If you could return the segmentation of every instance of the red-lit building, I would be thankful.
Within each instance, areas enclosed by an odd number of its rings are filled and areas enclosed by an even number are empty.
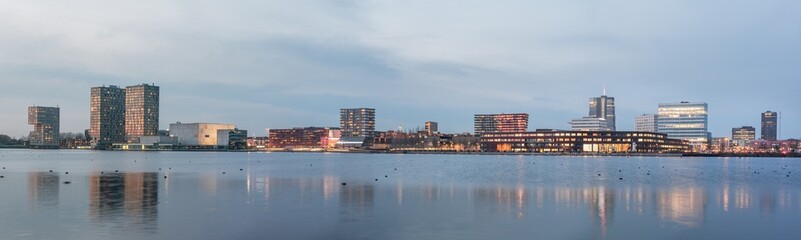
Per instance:
[[[525,113],[514,113],[512,114],[478,114],[474,115],[474,126],[475,134],[493,133],[518,132],[523,132],[527,131],[529,115]]]
[[[330,144],[331,146],[332,136],[336,138],[340,130],[336,129],[317,127],[307,127],[305,128],[279,129],[270,129],[268,140],[268,148],[296,149],[303,148],[328,148]]]
[[[581,131],[537,131],[535,132],[498,133],[490,133],[482,134],[480,142],[481,150],[485,152],[527,152],[550,153],[669,153],[680,153],[689,151],[688,141],[668,138],[666,134],[646,132],[598,131],[591,132]]]

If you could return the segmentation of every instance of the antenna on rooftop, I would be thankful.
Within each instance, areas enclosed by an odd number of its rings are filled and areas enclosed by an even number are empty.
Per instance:
[[[603,87],[603,96],[606,96],[606,82],[604,82]]]

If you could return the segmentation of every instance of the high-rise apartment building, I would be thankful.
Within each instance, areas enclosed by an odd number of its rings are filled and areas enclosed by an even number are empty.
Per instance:
[[[635,118],[635,131],[642,132],[658,132],[657,127],[657,123],[658,115],[654,114],[642,114],[644,115],[640,115]]]
[[[475,134],[479,134],[499,132],[526,132],[528,125],[529,115],[525,113],[515,113],[511,114],[474,114],[474,122]]]
[[[777,128],[778,124],[777,123],[778,115],[776,112],[769,111],[762,113],[761,120],[761,140],[775,141],[778,139],[777,134]]]
[[[614,97],[608,97],[604,92],[603,96],[590,98],[589,105],[589,113],[588,117],[595,118],[602,118],[606,119],[607,125],[606,129],[612,129],[609,131],[616,131],[615,101]]]
[[[60,108],[55,107],[29,106],[28,111],[28,124],[33,125],[34,129],[29,133],[30,146],[34,148],[59,148]]]
[[[154,85],[142,84],[141,85],[129,86],[125,88],[125,131],[127,142],[136,142],[140,136],[154,136],[158,135],[159,125],[159,87]]]
[[[428,135],[430,135],[438,133],[438,122],[428,121],[426,122],[425,123],[425,130]]]
[[[95,87],[91,88],[90,105],[90,135],[92,139],[91,143],[94,148],[103,149],[110,149],[113,143],[121,143],[126,141],[125,134],[125,90],[116,86],[113,85],[109,86]]]
[[[348,138],[355,137],[361,137],[365,138],[374,136],[375,132],[375,109],[369,108],[344,108],[340,110],[340,124],[342,137]]]
[[[708,107],[707,103],[701,103],[682,102],[678,103],[663,103],[659,104],[657,123],[657,132],[667,134],[669,138],[675,138],[689,141],[691,146],[697,151],[702,151],[706,150],[711,139],[711,135],[708,131]]]

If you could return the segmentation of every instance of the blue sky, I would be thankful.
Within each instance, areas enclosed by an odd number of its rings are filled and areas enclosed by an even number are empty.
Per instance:
[[[9,0],[0,2],[0,132],[18,137],[27,134],[26,107],[30,105],[60,105],[62,114],[62,131],[81,131],[89,126],[89,88],[93,86],[151,83],[161,86],[161,128],[172,122],[230,122],[261,136],[266,128],[338,125],[339,107],[376,107],[379,130],[421,127],[426,120],[438,121],[443,132],[472,132],[472,113],[525,112],[531,115],[530,128],[568,128],[569,119],[587,115],[587,98],[600,95],[605,82],[610,96],[616,97],[618,129],[632,129],[635,115],[656,112],[658,102],[698,101],[710,103],[710,128],[714,136],[729,136],[731,128],[746,125],[759,126],[759,113],[768,110],[783,112],[783,137],[801,137],[801,116],[798,96],[801,83],[801,0],[628,1],[593,1],[589,0],[537,1],[420,0],[400,1],[342,0],[328,1],[295,0],[291,1],[63,1]]]

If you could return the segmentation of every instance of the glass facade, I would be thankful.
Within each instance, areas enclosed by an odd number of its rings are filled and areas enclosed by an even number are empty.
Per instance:
[[[615,101],[614,97],[608,97],[604,94],[603,96],[590,98],[589,105],[589,117],[594,118],[602,118],[606,119],[607,125],[605,129],[609,129],[614,132],[616,129]]]
[[[630,152],[637,153],[678,153],[685,152],[689,149],[688,142],[677,139],[668,138],[666,134],[645,132],[599,131],[595,132],[577,131],[537,131],[535,132],[500,133],[488,133],[482,135],[480,141],[481,151],[488,152],[527,152],[550,153],[626,153]]]
[[[375,134],[375,109],[369,108],[352,108],[348,109],[340,109],[340,125],[342,132],[342,137],[373,137]]]
[[[667,103],[659,104],[657,123],[657,132],[666,134],[671,138],[675,138],[689,141],[695,150],[700,151],[704,151],[708,147],[711,135],[708,131],[708,107],[707,103],[699,103],[682,102],[678,103]]]
[[[525,113],[514,113],[512,114],[478,114],[474,115],[474,122],[475,134],[480,134],[498,132],[523,132],[527,131],[529,115]]]
[[[777,139],[777,121],[778,115],[776,112],[769,111],[762,113],[761,122],[761,140],[776,141]]]
[[[154,136],[158,135],[159,119],[159,87],[145,84],[125,87],[125,129],[126,137],[128,142],[136,142],[140,136]]]
[[[90,134],[93,147],[100,149],[109,149],[113,143],[121,143],[126,141],[125,134],[125,90],[114,85],[107,87],[95,87],[91,88],[90,105]]]
[[[57,107],[50,107],[32,106],[28,108],[28,124],[33,125],[34,129],[29,134],[30,145],[35,148],[59,148],[60,118],[60,109]]]
[[[580,118],[574,119],[570,122],[571,128],[574,131],[615,131],[610,126],[608,119],[603,118],[589,117]]]
[[[640,115],[635,118],[635,131],[648,132],[658,132],[657,127],[657,123],[658,115],[654,114],[642,114],[644,115]]]

